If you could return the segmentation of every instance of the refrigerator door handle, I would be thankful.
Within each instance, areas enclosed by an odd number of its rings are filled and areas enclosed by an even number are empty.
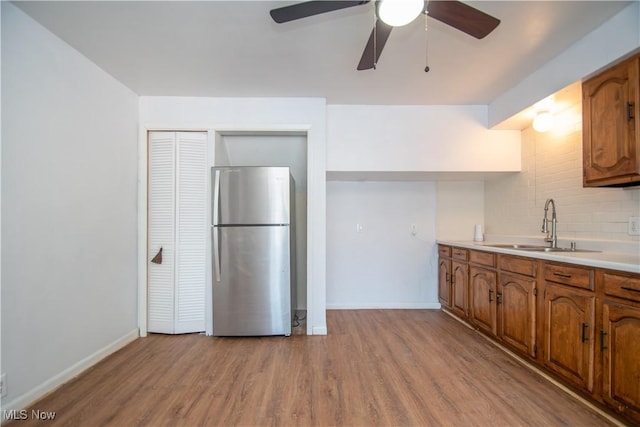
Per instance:
[[[212,221],[213,225],[218,225],[219,217],[219,210],[220,188],[220,170],[215,170],[214,175],[213,191],[212,212]]]
[[[213,194],[212,213],[212,220],[213,224],[212,229],[213,263],[214,274],[216,283],[221,281],[220,262],[219,231],[217,227],[219,218],[219,209],[220,187],[220,170],[215,170],[214,173]]]
[[[212,226],[212,235],[213,257],[213,267],[215,279],[216,283],[221,281],[219,243],[219,232],[218,227]]]

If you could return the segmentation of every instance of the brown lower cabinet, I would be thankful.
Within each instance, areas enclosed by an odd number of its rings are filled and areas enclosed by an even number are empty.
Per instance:
[[[444,258],[441,256],[438,263],[438,291],[439,301],[442,306],[447,308],[451,307],[451,258]]]
[[[496,301],[498,297],[497,290],[497,285],[496,272],[481,267],[471,266],[469,270],[470,296],[470,310],[469,317],[472,324],[488,333],[495,335],[497,334],[497,318]]]
[[[603,322],[600,334],[600,349],[602,353],[602,374],[603,384],[602,397],[607,404],[628,417],[640,422],[640,308],[606,300],[603,304]]]
[[[536,271],[531,260],[505,255],[488,254],[487,252],[471,251],[469,269],[469,321],[479,329],[499,339],[510,348],[530,357],[536,357],[536,299],[537,289],[535,277]]]
[[[594,359],[595,297],[588,292],[552,284],[548,284],[545,291],[544,347],[544,366],[589,392],[593,392]]]
[[[452,271],[451,276],[452,283],[451,287],[452,291],[451,302],[451,311],[462,319],[467,318],[468,312],[468,267],[466,263],[455,260],[452,263]]]
[[[452,260],[451,265],[451,299],[450,310],[460,318],[464,319],[468,318],[468,259],[469,251],[465,249],[455,247],[451,249],[451,256]]]
[[[633,424],[640,424],[640,274],[630,273],[504,254],[440,245],[450,252],[439,250],[440,255],[451,254],[449,271],[446,264],[439,269],[440,274],[449,275],[449,282],[439,277],[439,293],[450,292],[451,305],[443,307],[502,344],[523,356],[584,396],[611,410]],[[446,295],[440,295],[441,302],[446,300]]]
[[[508,273],[500,273],[500,294],[498,316],[498,329],[500,339],[515,349],[535,359],[537,353],[536,328],[536,304],[537,288],[535,279]]]

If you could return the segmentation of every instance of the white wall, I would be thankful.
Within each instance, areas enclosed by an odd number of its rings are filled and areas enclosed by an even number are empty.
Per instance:
[[[484,181],[438,181],[437,186],[437,238],[447,240],[472,240],[474,236],[474,228],[477,223],[484,228],[484,211],[485,185]]]
[[[437,269],[435,263],[436,190],[434,182],[328,182],[327,187],[327,308],[437,308]],[[416,236],[412,235],[411,224],[416,226]],[[361,232],[356,228],[360,224]]]
[[[151,129],[198,129],[222,133],[231,133],[235,131],[270,132],[290,132],[298,134],[306,131],[308,160],[307,169],[307,208],[307,240],[308,244],[307,261],[307,334],[326,334],[326,294],[325,283],[326,235],[325,231],[326,209],[326,106],[324,99],[314,98],[220,98],[168,97],[140,97],[139,129],[140,189],[139,210],[145,210],[146,178],[146,130]],[[143,285],[146,280],[146,252],[146,236],[142,235],[146,229],[146,217],[142,214],[139,218],[140,242],[138,258],[142,267],[138,279]],[[144,326],[146,307],[145,292],[142,288],[139,293],[139,322]]]
[[[556,115],[557,126],[549,133],[539,133],[530,128],[523,130],[522,173],[486,183],[485,211],[487,232],[496,235],[512,234],[544,238],[540,230],[544,213],[544,205],[547,198],[553,198],[556,204],[558,221],[557,232],[564,246],[568,246],[567,240],[592,239],[632,242],[640,242],[640,237],[627,235],[628,217],[640,215],[640,188],[582,188],[582,136],[581,105],[577,104]]]
[[[481,181],[436,184],[434,175],[428,172],[443,173],[511,172],[520,170],[520,131],[496,131],[487,129],[487,108],[483,106],[404,106],[328,105],[327,110],[327,171],[332,180],[327,186],[327,308],[420,308],[439,307],[437,300],[435,245],[436,235],[451,238],[472,239],[474,224],[484,223],[484,187]],[[411,236],[410,224],[417,224],[418,236]],[[362,232],[356,232],[356,224],[362,224]],[[383,177],[394,181],[378,182]]]
[[[487,130],[487,106],[409,106],[327,105],[327,171],[382,171],[386,172],[405,171],[456,172],[520,171],[520,131]]]
[[[137,284],[136,245],[137,195],[137,96],[8,2],[2,2],[2,344],[2,372],[7,374],[8,397],[3,400],[3,409],[20,408],[36,399],[137,335],[136,300]]]

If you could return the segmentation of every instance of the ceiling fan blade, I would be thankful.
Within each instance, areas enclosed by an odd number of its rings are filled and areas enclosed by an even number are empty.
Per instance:
[[[459,1],[451,0],[429,0],[427,5],[428,15],[433,18],[451,26],[461,31],[478,39],[482,39],[494,30],[499,25],[500,20],[468,5]]]
[[[313,0],[270,10],[270,15],[276,23],[283,23],[324,13],[360,5],[368,3],[371,0],[345,1]]]
[[[374,68],[374,34],[376,37],[376,47],[375,62],[379,61],[381,53],[393,27],[386,24],[381,20],[377,19],[375,28],[371,33],[357,68],[357,70],[364,70]]]

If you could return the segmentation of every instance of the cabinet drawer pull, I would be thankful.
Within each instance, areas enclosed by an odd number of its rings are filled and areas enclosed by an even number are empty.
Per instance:
[[[640,289],[636,289],[624,286],[622,286],[621,289],[624,290],[634,292],[640,293]]]
[[[552,273],[556,276],[569,279],[572,277],[570,274],[566,274],[557,272]]]
[[[582,323],[582,335],[581,340],[583,343],[587,341],[588,341],[588,339],[586,335],[586,329],[587,329],[589,325],[586,323]]]
[[[601,330],[600,333],[600,350],[603,351],[607,349],[607,348],[605,345],[605,337],[607,334],[607,332],[603,330]]]
[[[633,110],[634,104],[630,102],[628,102],[627,105],[627,119],[630,121],[634,119]]]

